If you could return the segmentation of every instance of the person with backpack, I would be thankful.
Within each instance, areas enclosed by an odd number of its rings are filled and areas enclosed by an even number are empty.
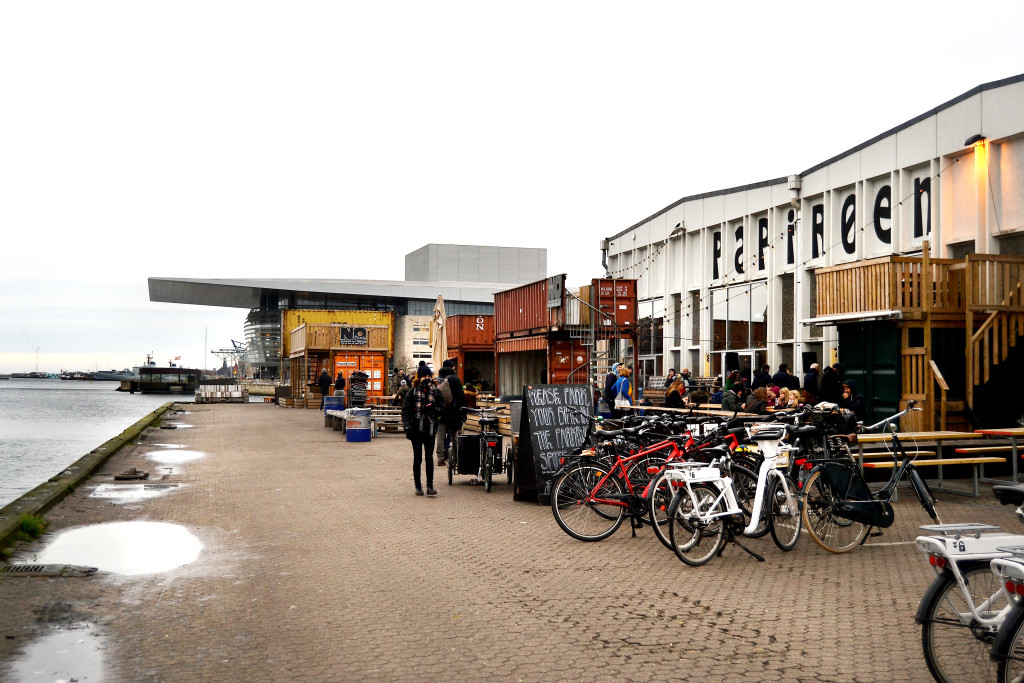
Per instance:
[[[460,379],[455,372],[455,361],[450,359],[445,361],[438,373],[438,389],[441,407],[439,412],[435,448],[438,466],[447,466],[448,449],[446,445],[446,438],[451,444],[451,448],[457,448],[456,437],[462,426],[466,414],[460,409],[466,406],[465,392]]]
[[[413,468],[415,492],[418,497],[424,495],[420,468],[421,460],[425,462],[426,480],[426,496],[436,496],[437,492],[433,487],[434,463],[433,458],[436,424],[435,409],[440,399],[432,378],[432,371],[424,364],[418,367],[417,374],[412,387],[406,396],[402,409],[402,423],[406,438],[412,442],[414,459]]]

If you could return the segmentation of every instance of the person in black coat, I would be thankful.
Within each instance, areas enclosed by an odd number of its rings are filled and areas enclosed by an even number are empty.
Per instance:
[[[802,388],[806,393],[812,397],[812,402],[816,401],[817,396],[820,394],[819,381],[819,367],[818,363],[812,363],[808,372],[804,375]]]
[[[842,397],[842,383],[839,376],[832,367],[826,366],[822,372],[820,380],[820,396],[821,400],[835,404],[839,404]]]
[[[320,409],[323,410],[325,403],[325,397],[329,394],[332,383],[331,377],[325,367],[322,371],[317,381],[317,382],[322,398]]]
[[[447,465],[448,450],[445,446],[446,436],[453,448],[457,447],[456,435],[462,426],[465,414],[461,409],[466,406],[465,392],[462,384],[454,369],[455,361],[446,359],[438,373],[439,391],[441,382],[447,382],[451,390],[452,401],[444,405],[441,411],[436,437],[435,452],[437,456],[437,465],[442,466]]]
[[[420,469],[421,461],[425,462],[426,482],[426,495],[436,497],[437,493],[433,486],[434,465],[433,454],[437,421],[435,415],[435,406],[439,400],[438,392],[432,380],[432,373],[429,367],[424,364],[418,367],[416,380],[406,396],[402,409],[402,422],[405,435],[412,443],[414,459],[413,468],[416,496],[424,496]]]
[[[334,395],[337,397],[341,397],[341,407],[344,408],[344,401],[346,381],[343,372],[339,371],[334,383]]]
[[[751,384],[751,388],[755,389],[763,387],[767,388],[768,384],[772,381],[772,376],[770,373],[770,366],[766,364],[761,366],[760,370],[755,375]]]

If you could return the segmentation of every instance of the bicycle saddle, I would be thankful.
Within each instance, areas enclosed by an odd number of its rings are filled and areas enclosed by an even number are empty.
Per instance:
[[[771,440],[777,440],[783,437],[785,433],[785,427],[772,427],[759,430],[759,431],[751,436],[752,439],[756,441]]]
[[[1014,505],[1019,506],[1024,505],[1024,484],[1018,484],[1014,485],[995,485],[992,492],[1002,505]]]
[[[499,422],[497,418],[481,418],[479,421],[479,425],[483,427],[484,426],[497,426]]]
[[[792,434],[798,437],[813,435],[818,432],[818,428],[812,425],[802,426],[791,430],[791,434]]]

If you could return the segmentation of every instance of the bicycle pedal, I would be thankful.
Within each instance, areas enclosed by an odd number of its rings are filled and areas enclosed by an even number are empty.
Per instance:
[[[872,532],[868,534],[869,537],[874,538],[883,536],[883,532],[879,530],[879,531]]]

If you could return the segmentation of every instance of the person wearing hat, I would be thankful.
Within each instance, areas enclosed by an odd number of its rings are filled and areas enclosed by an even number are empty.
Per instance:
[[[425,463],[426,479],[426,496],[436,496],[437,492],[433,487],[434,465],[433,457],[436,421],[435,416],[435,406],[439,404],[440,397],[432,379],[432,372],[426,364],[421,362],[411,388],[406,395],[402,408],[402,423],[406,438],[412,442],[414,460],[413,469],[415,493],[418,497],[424,495],[421,476],[421,461]]]
[[[447,382],[452,398],[451,402],[446,403],[442,400],[443,406],[437,428],[435,450],[438,466],[447,465],[448,449],[446,445],[446,439],[453,448],[457,447],[456,435],[462,426],[465,414],[461,409],[466,405],[464,389],[460,379],[455,372],[456,360],[449,359],[444,361],[438,373],[439,391],[441,382]]]
[[[392,402],[393,405],[401,407],[403,404],[405,398],[409,391],[408,381],[405,379],[401,379]]]

